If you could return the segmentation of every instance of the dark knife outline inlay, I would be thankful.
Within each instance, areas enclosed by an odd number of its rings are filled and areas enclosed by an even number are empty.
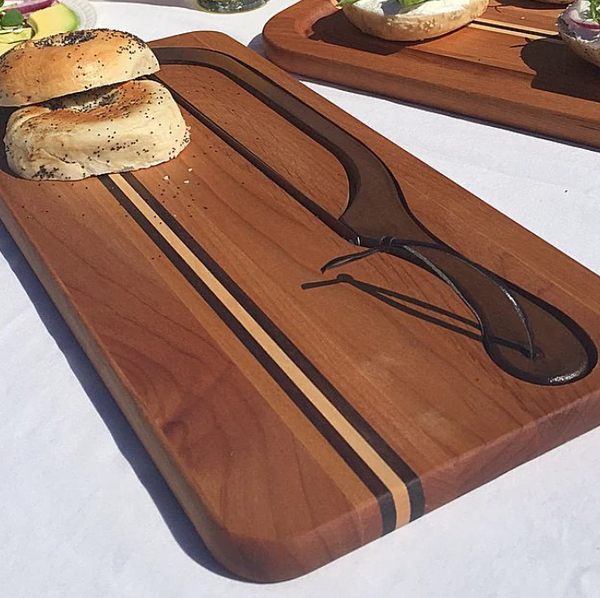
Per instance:
[[[384,440],[358,411],[281,331],[218,265],[209,255],[204,252],[209,261],[205,262],[213,274],[218,279],[261,325],[324,395],[329,398],[338,409],[360,434],[377,452],[388,465],[405,484],[409,496],[411,521],[422,516],[425,510],[425,499],[422,484],[417,474],[403,458]],[[238,141],[209,117],[167,84],[156,75],[152,77],[159,81],[168,88],[178,103],[195,118],[260,170],[264,174],[341,236],[352,242],[358,240],[352,230],[346,226],[306,196],[289,181]],[[181,51],[190,48],[153,48],[162,64],[190,64],[189,60],[180,60]],[[157,200],[151,205],[164,221],[176,227],[181,226]],[[139,192],[143,187],[135,177],[125,174],[124,178]],[[231,59],[231,57],[214,50],[200,50],[209,54]],[[350,158],[347,167],[356,170],[355,175],[360,176]],[[168,51],[174,53],[175,58],[166,60],[165,56]],[[196,240],[188,233],[190,242],[198,244]],[[256,75],[263,75],[248,66]],[[237,84],[241,83],[238,79],[232,78]],[[264,97],[259,97],[268,105]],[[212,67],[221,72],[225,72],[218,68]],[[201,65],[211,67],[211,64]]]

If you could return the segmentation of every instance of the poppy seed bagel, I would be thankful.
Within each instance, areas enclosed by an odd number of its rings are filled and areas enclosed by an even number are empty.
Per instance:
[[[600,67],[600,23],[596,24],[596,29],[589,28],[589,22],[591,19],[591,8],[589,2],[578,0],[569,6],[558,18],[556,24],[561,38],[570,49],[582,58],[595,65]],[[588,27],[583,24],[588,22]]]
[[[25,107],[15,111],[9,119],[4,140],[9,167],[18,175],[32,180],[76,180],[95,175],[146,168],[175,158],[189,142],[189,132],[178,106],[167,89],[158,82],[142,80],[124,83],[49,101],[40,105]]]
[[[19,45],[0,57],[0,106],[24,106],[132,79],[159,71],[159,64],[152,51],[142,40],[128,33],[104,29],[93,29],[62,33],[37,40],[29,40]]]

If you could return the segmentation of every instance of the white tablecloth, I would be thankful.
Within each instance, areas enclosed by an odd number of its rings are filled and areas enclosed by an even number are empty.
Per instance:
[[[315,597],[323,596],[412,598],[523,597],[567,598],[600,597],[600,431],[591,432],[397,531],[301,579],[276,585],[256,585],[229,578],[213,561],[83,353],[4,228],[0,227],[0,597],[5,598],[60,598]],[[600,159],[597,153],[311,82],[309,86],[599,274],[600,256],[597,231],[600,227]],[[149,40],[193,30],[220,30],[255,48],[266,19],[290,4],[292,0],[273,0],[265,7],[249,14],[217,16],[196,10],[184,0],[152,0],[152,5],[127,2],[97,2],[98,26],[124,29]]]

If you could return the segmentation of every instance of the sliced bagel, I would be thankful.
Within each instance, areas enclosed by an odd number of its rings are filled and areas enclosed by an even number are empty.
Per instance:
[[[92,29],[62,33],[37,40],[26,41],[0,57],[0,106],[24,106],[75,93],[130,80],[158,71],[160,67],[156,58],[148,46],[134,35],[118,31],[102,29]]]
[[[346,16],[353,24],[364,32],[383,39],[395,41],[419,41],[439,36],[464,26],[485,12],[488,5],[488,0],[429,0],[416,5],[404,6],[396,0],[359,0],[351,4],[345,4],[342,8]]]
[[[188,130],[178,107],[168,90],[158,82],[143,80],[124,83],[51,101],[41,105],[26,107],[14,112],[9,119],[4,140],[9,165],[12,171],[24,178],[38,180],[77,180],[93,175],[134,170],[155,165],[176,157],[189,142]]]

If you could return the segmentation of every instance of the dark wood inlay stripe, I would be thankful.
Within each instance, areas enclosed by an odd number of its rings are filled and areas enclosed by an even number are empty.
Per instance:
[[[126,172],[123,177],[157,214],[175,233],[194,255],[204,263],[209,270],[277,344],[290,359],[352,426],[402,482],[408,495],[410,506],[407,516],[409,521],[419,517],[424,513],[424,496],[421,483],[417,475],[410,467],[372,427],[367,421],[275,324],[244,292],[200,245],[136,177]],[[399,516],[396,525],[401,525],[404,518]],[[395,507],[400,510],[398,503]]]
[[[560,39],[556,30],[552,30],[533,27],[523,24],[517,24],[481,17],[472,22],[470,26],[474,24],[485,25],[491,28],[510,33],[522,35],[528,37],[532,37],[528,34],[532,34],[536,37],[556,37],[558,42]]]
[[[207,282],[200,277],[180,250],[169,240],[168,223],[157,230],[158,222],[152,222],[133,199],[128,182],[118,177],[102,177],[104,185],[200,295],[204,299],[316,428],[351,468],[377,499],[382,517],[382,535],[403,524],[410,518],[407,489],[401,480],[393,478],[378,454],[366,442],[361,446],[357,446],[357,433],[352,434],[351,427],[335,410],[329,410],[322,404],[316,404],[300,380],[294,378],[284,363],[278,362],[218,296]],[[139,196],[140,201],[147,199]]]
[[[125,173],[124,178],[147,200],[160,216],[178,231],[194,251],[200,250],[207,265],[211,264],[212,271],[254,318],[261,322],[269,333],[321,391],[333,401],[336,406],[370,445],[373,446],[395,473],[404,483],[408,491],[410,506],[410,520],[420,517],[424,511],[424,496],[421,483],[417,475],[410,467],[370,425],[362,416],[333,386],[325,377],[245,294],[179,224],[133,175]],[[298,198],[299,192],[282,176],[258,158],[247,148],[240,143],[164,82],[159,81],[169,88],[177,102],[188,112],[278,185],[303,205],[305,201]],[[310,211],[314,207],[311,201]]]

